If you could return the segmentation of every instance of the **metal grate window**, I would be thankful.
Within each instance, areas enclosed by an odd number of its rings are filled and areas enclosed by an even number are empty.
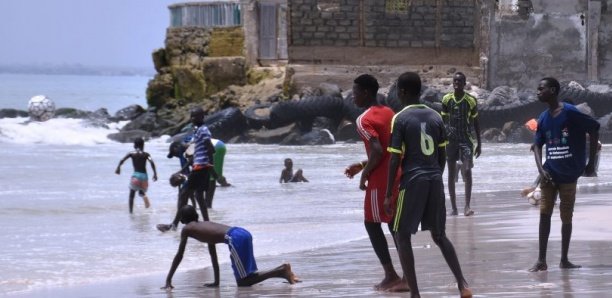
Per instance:
[[[173,5],[169,7],[171,16],[170,19],[170,27],[186,27],[190,26],[203,27],[225,27],[242,26],[240,4],[231,2],[225,3],[214,3],[189,3]]]

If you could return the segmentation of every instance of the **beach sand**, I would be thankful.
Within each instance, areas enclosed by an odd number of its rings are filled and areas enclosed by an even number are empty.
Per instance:
[[[557,267],[560,256],[560,222],[557,208],[554,213],[548,249],[548,272],[532,273],[526,271],[537,259],[538,208],[530,205],[516,193],[475,194],[473,201],[474,217],[447,217],[447,233],[457,251],[465,277],[476,297],[602,297],[611,295],[612,287],[612,215],[611,189],[592,188],[580,187],[574,217],[574,228],[569,260],[584,267],[574,270],[562,270]],[[204,288],[203,283],[212,281],[212,269],[204,261],[201,270],[179,271],[173,278],[174,291],[169,292],[159,289],[164,285],[165,274],[155,274],[80,286],[42,289],[13,296],[26,297],[408,297],[409,293],[384,293],[373,290],[373,285],[381,280],[383,272],[367,238],[337,246],[327,247],[290,254],[258,258],[258,267],[263,270],[275,267],[284,262],[291,262],[294,271],[303,281],[292,286],[280,279],[270,279],[252,287],[237,288],[228,261],[221,264],[221,286],[217,288]],[[423,297],[458,297],[457,285],[440,252],[431,239],[429,232],[419,232],[413,239],[413,244],[419,288]],[[391,246],[394,265],[397,271],[401,271],[395,248]],[[159,261],[170,263],[175,251],[168,252],[168,259]],[[458,200],[460,209],[464,203],[461,195]]]

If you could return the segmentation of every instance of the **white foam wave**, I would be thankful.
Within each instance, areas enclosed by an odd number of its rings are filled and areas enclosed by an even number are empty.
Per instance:
[[[2,118],[0,121],[0,142],[23,144],[41,144],[64,145],[92,145],[115,142],[107,138],[107,134],[118,132],[121,127],[128,121],[108,124],[108,128],[102,127],[94,127],[87,124],[83,119],[74,119],[54,118],[44,122],[30,122],[28,118]]]

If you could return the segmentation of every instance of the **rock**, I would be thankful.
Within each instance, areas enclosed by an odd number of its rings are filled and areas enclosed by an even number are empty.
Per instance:
[[[253,131],[247,132],[247,137],[256,143],[261,144],[275,144],[279,143],[284,139],[295,129],[296,125],[291,123],[290,125],[284,126],[279,128],[267,130]]]
[[[350,121],[344,120],[338,127],[336,131],[335,137],[337,141],[351,142],[352,143],[360,140],[359,134],[358,134],[355,123]]]
[[[314,129],[309,132],[302,135],[295,131],[291,133],[280,142],[280,145],[295,145],[299,146],[304,145],[323,145],[334,144],[335,142],[334,138],[330,131],[326,129]]]
[[[169,99],[174,97],[175,93],[174,84],[174,79],[172,74],[156,74],[153,79],[148,82],[147,91],[146,89],[147,105],[155,107],[160,108],[164,106]]]
[[[114,121],[121,121],[132,120],[139,116],[145,112],[145,109],[139,105],[131,105],[129,106],[121,109],[117,111],[113,117]]]
[[[154,65],[155,70],[159,73],[162,73],[162,69],[163,69],[168,66],[168,62],[166,56],[166,50],[163,48],[162,48],[155,50],[152,54],[152,58]]]
[[[142,130],[126,130],[121,132],[109,134],[107,137],[112,140],[115,141],[122,143],[129,143],[133,142],[136,138],[142,138],[146,140],[147,140],[151,138],[151,134],[149,132]]]
[[[14,109],[0,109],[0,118],[8,118],[25,117],[29,117],[29,115],[27,111],[20,110]],[[56,112],[57,114],[57,109]]]
[[[500,129],[496,128],[490,128],[486,130],[481,135],[484,140],[493,142],[498,140],[498,138],[502,133]]]
[[[522,126],[521,124],[514,121],[509,121],[511,122],[506,122],[503,126],[501,132],[504,134],[508,135],[518,127]]]
[[[579,111],[592,117],[595,117],[595,115],[593,111],[589,106],[588,103],[584,102],[584,103],[579,104],[575,106]]]
[[[571,81],[568,83],[568,87],[571,88],[577,89],[580,90],[585,90],[585,88],[579,83],[575,81]]]
[[[174,89],[175,87],[175,92],[174,96],[178,98],[184,99],[188,102],[194,102],[201,101],[208,95],[206,91],[207,86],[204,77],[204,73],[197,69],[183,66],[174,66],[172,69],[172,74],[175,82]]]
[[[326,83],[322,83],[316,88],[315,92],[314,90],[315,95],[326,96],[338,97],[342,97],[341,90],[339,86],[335,84]]]
[[[151,132],[151,136],[157,136],[161,135],[161,131],[167,128],[175,126],[177,124],[168,121],[165,119],[161,119],[156,116],[155,112],[151,111],[147,111],[130,122],[124,126],[121,130],[121,132],[124,132],[136,130],[140,130],[144,131]]]
[[[492,90],[485,102],[486,106],[504,106],[520,100],[515,90],[507,86],[499,86]]]
[[[231,85],[245,85],[247,80],[246,77],[246,61],[244,57],[220,57],[216,58],[207,58],[203,60],[202,67],[203,74],[205,81],[205,88],[206,95],[211,95],[224,89]]]

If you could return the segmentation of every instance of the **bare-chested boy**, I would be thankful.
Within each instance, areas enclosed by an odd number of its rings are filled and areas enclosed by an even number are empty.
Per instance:
[[[294,175],[293,170],[293,163],[291,159],[287,157],[284,161],[285,168],[281,171],[281,175],[279,181],[279,183],[297,182],[310,182],[303,176],[303,172],[302,169],[298,169]]]
[[[253,252],[252,237],[248,231],[239,227],[232,227],[225,225],[208,221],[198,222],[198,215],[194,207],[189,205],[184,205],[180,210],[180,221],[185,225],[182,230],[181,235],[181,240],[178,251],[174,258],[169,272],[166,279],[166,285],[161,289],[172,289],[172,278],[183,257],[187,242],[190,237],[201,242],[207,243],[209,247],[219,243],[227,243],[229,248],[232,266],[236,280],[238,286],[250,286],[258,283],[270,278],[285,278],[291,285],[299,281],[299,280],[292,271],[289,263],[283,264],[271,270],[263,272],[258,272],[256,263]],[[217,287],[219,284],[219,269],[216,251],[209,250],[211,257],[214,273],[214,282],[204,285],[208,287]]]
[[[157,181],[157,174],[155,165],[149,153],[144,151],[144,140],[141,138],[137,138],[134,142],[134,151],[129,152],[125,157],[120,160],[115,172],[118,176],[120,173],[120,168],[127,159],[131,158],[133,164],[134,172],[131,177],[129,188],[130,188],[129,199],[129,212],[133,213],[133,207],[135,192],[138,191],[139,195],[143,198],[146,209],[150,207],[150,203],[146,194],[148,187],[148,177],[146,169],[146,162],[149,161],[154,172],[153,181]]]

